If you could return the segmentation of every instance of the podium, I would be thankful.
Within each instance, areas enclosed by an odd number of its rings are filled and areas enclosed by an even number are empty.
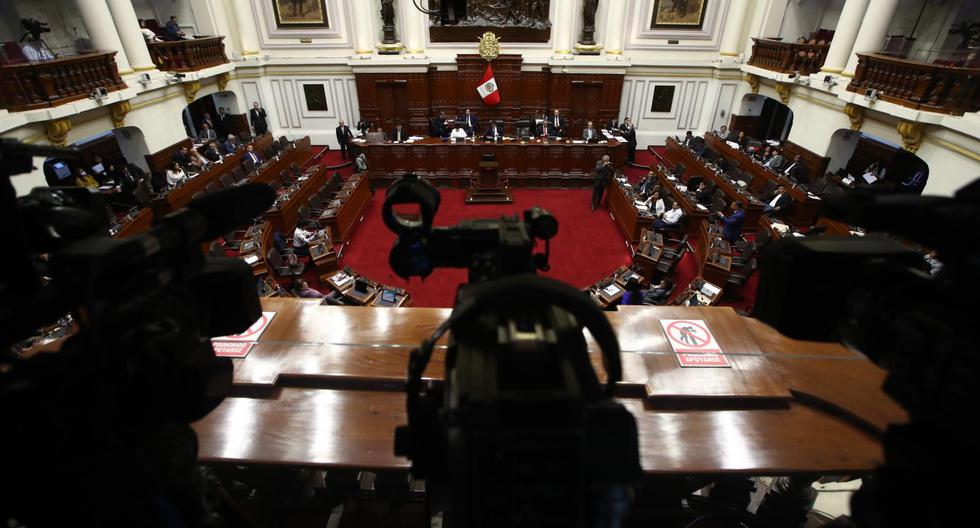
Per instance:
[[[513,203],[513,196],[505,177],[500,177],[498,173],[498,164],[494,154],[484,154],[479,166],[479,174],[477,178],[471,179],[471,184],[466,194],[465,203],[470,204],[503,203]]]

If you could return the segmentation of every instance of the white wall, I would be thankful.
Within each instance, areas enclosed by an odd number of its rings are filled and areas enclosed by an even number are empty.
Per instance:
[[[835,172],[839,169],[845,167],[856,149],[858,143],[861,136],[861,132],[855,132],[849,129],[843,129],[835,132],[831,140],[826,156],[831,158],[827,168],[827,172]]]
[[[114,136],[120,148],[122,154],[128,162],[136,164],[145,170],[149,169],[144,157],[151,153],[147,147],[143,132],[139,129],[134,127],[125,127],[114,130]]]
[[[760,116],[762,112],[765,103],[766,97],[760,95],[750,94],[744,94],[741,99],[737,115],[744,116]]]
[[[156,19],[163,28],[169,20],[170,16],[177,16],[177,20],[186,34],[190,35],[198,33],[199,24],[191,0],[132,0],[138,19]],[[208,30],[201,33],[210,33]]]
[[[55,54],[67,54],[76,52],[76,38],[88,38],[88,33],[82,21],[76,5],[74,1],[44,0],[0,0],[0,18],[5,19],[0,25],[0,41],[18,41],[24,32],[20,24],[20,18],[33,18],[49,24],[51,31],[40,36]]]
[[[806,37],[819,28],[835,29],[843,8],[844,0],[784,0],[786,4],[783,20],[778,34],[786,41],[795,41],[801,36]]]

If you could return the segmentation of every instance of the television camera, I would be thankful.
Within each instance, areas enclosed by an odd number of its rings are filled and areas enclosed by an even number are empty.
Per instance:
[[[20,40],[21,42],[28,41],[40,41],[42,34],[51,32],[49,24],[33,18],[20,19],[21,27],[26,31]]]
[[[0,484],[0,518],[31,526],[102,525],[152,526],[205,525],[220,514],[209,476],[196,467],[197,439],[189,424],[214,409],[231,389],[231,360],[215,356],[208,338],[244,331],[262,314],[250,268],[238,259],[204,258],[200,244],[249,221],[272,204],[273,192],[265,185],[245,185],[193,201],[185,208],[157,220],[148,233],[126,238],[109,238],[104,199],[99,193],[79,188],[34,188],[29,195],[16,199],[10,176],[31,171],[34,156],[55,156],[63,160],[78,159],[78,150],[26,145],[8,139],[0,140],[0,221],[8,246],[0,276],[0,339],[4,347],[0,362],[0,411],[5,431],[0,437],[0,465],[5,469]],[[13,345],[69,313],[78,326],[57,352],[39,352],[27,357],[14,352]]]
[[[621,373],[618,341],[607,319],[588,297],[568,285],[533,274],[538,270],[547,270],[548,244],[558,231],[557,220],[541,208],[526,209],[521,220],[515,216],[463,221],[453,227],[432,227],[441,195],[425,181],[410,173],[393,184],[387,192],[383,212],[385,224],[398,235],[388,261],[399,276],[427,276],[437,267],[466,267],[471,283],[460,286],[451,316],[411,354],[406,382],[408,425],[396,429],[395,453],[412,459],[412,475],[426,479],[429,505],[445,507],[444,526],[619,526],[629,509],[632,486],[641,477],[635,418],[611,396]],[[445,358],[445,383],[424,383],[422,376],[441,337],[451,330]],[[587,327],[601,347],[606,380],[602,384],[591,366],[581,328]],[[545,242],[545,254],[533,254],[536,238]],[[413,215],[397,212],[411,207]]]

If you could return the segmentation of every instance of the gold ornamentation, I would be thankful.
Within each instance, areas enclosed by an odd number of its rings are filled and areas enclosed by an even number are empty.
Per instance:
[[[131,104],[127,99],[113,104],[110,107],[110,115],[114,128],[120,128],[125,126],[125,117],[131,110]]]
[[[499,38],[492,32],[486,32],[479,38],[479,54],[488,62],[497,58],[499,54]]]
[[[219,91],[225,91],[229,82],[231,78],[230,72],[226,72],[217,76],[217,84]]]
[[[183,86],[185,94],[185,98],[188,103],[192,103],[195,99],[197,94],[201,87],[200,81],[191,81],[183,83]]]
[[[847,103],[844,107],[843,111],[849,118],[851,125],[851,130],[855,131],[859,131],[863,124],[865,113],[865,107],[851,103]]]
[[[904,149],[912,153],[917,152],[924,137],[925,123],[913,122],[902,120],[896,125],[896,129],[902,137]]]
[[[777,82],[775,87],[780,99],[784,105],[788,104],[790,97],[792,88],[792,84],[786,83]]]
[[[750,86],[753,94],[758,94],[759,88],[759,82],[760,80],[758,76],[753,74],[747,74],[746,80]]]
[[[55,146],[65,146],[67,143],[67,136],[72,127],[71,120],[67,119],[52,120],[45,123],[45,132],[50,143]]]

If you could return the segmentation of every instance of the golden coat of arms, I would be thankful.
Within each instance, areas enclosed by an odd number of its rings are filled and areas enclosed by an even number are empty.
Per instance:
[[[479,52],[480,56],[489,62],[493,60],[499,55],[499,38],[492,32],[485,32],[479,40]]]

